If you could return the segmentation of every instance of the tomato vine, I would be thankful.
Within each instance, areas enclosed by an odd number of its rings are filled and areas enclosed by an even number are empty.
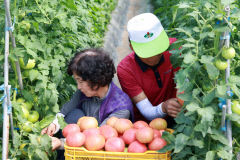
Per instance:
[[[55,156],[50,147],[51,143],[49,138],[45,136],[40,136],[41,129],[47,126],[53,120],[55,113],[59,111],[60,106],[67,101],[76,89],[75,81],[66,74],[67,63],[76,51],[90,47],[100,47],[103,43],[103,38],[110,20],[111,14],[117,3],[117,0],[83,0],[79,1],[69,0],[21,0],[23,1],[13,0],[11,6],[12,19],[14,19],[15,26],[13,34],[16,38],[16,48],[10,50],[10,54],[9,58],[12,62],[19,58],[21,59],[22,73],[24,86],[24,90],[20,91],[14,67],[16,65],[11,65],[9,77],[10,81],[10,85],[18,90],[13,91],[12,98],[15,131],[14,134],[16,138],[13,145],[11,142],[9,158],[14,159],[24,158],[31,159],[51,159]],[[1,5],[0,15],[0,28],[4,31],[4,27],[5,7]],[[4,53],[4,32],[0,33],[0,52]],[[32,108],[28,110],[24,107],[25,103],[32,103]],[[4,59],[3,54],[0,54],[0,64],[3,64]],[[18,98],[23,98],[25,102],[17,102]],[[3,65],[0,65],[0,73],[3,73]],[[0,84],[3,84],[3,76],[0,76]],[[34,60],[34,63],[27,65],[30,60]],[[23,147],[20,148],[21,144],[28,144]],[[0,3],[3,4],[3,0],[0,0]],[[2,120],[0,120],[0,125],[2,125]],[[29,129],[29,125],[34,128]],[[41,143],[37,140],[41,138]],[[29,123],[30,120],[34,123]],[[0,132],[2,135],[2,128]]]
[[[229,146],[228,141],[221,129],[221,122],[222,110],[218,107],[219,103],[219,98],[235,100],[239,101],[240,97],[239,90],[240,86],[239,79],[240,81],[239,70],[240,58],[238,54],[240,51],[239,43],[240,33],[237,29],[240,25],[239,18],[240,20],[240,5],[238,1],[218,0],[219,1],[207,0],[200,1],[196,0],[179,0],[175,1],[157,0],[152,2],[156,8],[155,12],[159,17],[168,33],[170,37],[175,37],[179,40],[170,48],[172,54],[171,59],[173,66],[182,68],[175,74],[175,81],[179,92],[185,91],[178,97],[184,101],[184,105],[182,110],[175,120],[177,124],[173,135],[165,133],[164,137],[170,144],[160,152],[172,150],[172,159],[188,159],[192,160],[201,159],[211,160],[219,158],[226,159],[236,159],[237,154],[240,150],[239,145],[239,122],[240,118],[239,114],[234,113],[230,115],[227,115],[227,119],[232,121],[233,127],[233,153],[230,152],[231,148]],[[226,85],[224,69],[227,66],[220,63],[216,66],[216,61],[221,61],[226,62],[219,45],[221,33],[227,31],[231,31],[231,41],[230,46],[236,50],[236,56],[231,55],[231,67],[229,81]],[[231,11],[230,18],[227,17],[224,8],[230,2]],[[227,87],[229,85],[234,95],[231,98],[227,93]],[[229,23],[223,23],[224,20]]]

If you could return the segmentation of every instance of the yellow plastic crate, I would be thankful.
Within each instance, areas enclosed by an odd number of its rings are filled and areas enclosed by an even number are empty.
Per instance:
[[[89,151],[83,147],[70,147],[66,145],[64,146],[65,150],[65,154],[64,152],[65,158],[65,160],[171,160],[171,155],[170,157],[171,152],[161,153],[160,153],[156,151],[147,151],[144,153],[136,153],[122,152],[118,152],[98,151]],[[166,129],[166,131],[172,133],[175,131],[171,129]]]
[[[163,153],[159,153],[156,151],[147,151],[144,153],[138,153],[120,152],[116,152],[98,151],[89,151],[83,147],[70,147],[65,145],[64,147],[65,149],[65,154],[64,152],[65,158],[67,160],[171,160],[171,155],[170,157],[171,152]]]

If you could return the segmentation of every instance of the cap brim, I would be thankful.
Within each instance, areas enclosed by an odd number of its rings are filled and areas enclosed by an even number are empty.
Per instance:
[[[145,43],[139,43],[132,41],[131,42],[132,48],[133,46],[134,51],[139,57],[143,58],[147,58],[152,57],[156,55],[160,54],[167,50],[169,46],[169,39],[165,31],[162,31],[160,35],[155,39],[149,42]]]

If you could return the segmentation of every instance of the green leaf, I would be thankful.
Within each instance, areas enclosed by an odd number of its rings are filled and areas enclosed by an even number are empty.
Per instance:
[[[36,149],[35,153],[39,156],[38,157],[42,159],[43,160],[49,160],[48,155],[46,154],[47,153],[39,149]]]
[[[229,160],[231,160],[233,156],[230,152],[227,152],[226,150],[222,150],[218,152],[217,151],[217,155],[221,158]]]
[[[59,105],[57,103],[52,107],[51,108],[54,113],[58,113],[60,110],[59,109]]]
[[[60,125],[60,129],[63,129],[67,124],[64,119],[63,117],[58,117],[58,122]]]
[[[33,134],[29,134],[29,139],[32,144],[36,146],[40,145],[39,144],[38,140],[38,136]]]
[[[196,156],[192,156],[192,158],[191,156],[189,160],[197,160],[197,157]]]
[[[231,85],[231,88],[234,94],[236,94],[240,99],[240,89],[234,84],[235,85]]]
[[[22,93],[24,97],[26,100],[31,102],[32,100],[33,102],[33,98],[31,93],[26,90],[22,90]]]
[[[212,63],[213,59],[213,57],[211,56],[204,55],[202,56],[201,57],[200,62],[204,64],[208,63]]]
[[[33,69],[32,68],[29,72],[29,77],[31,81],[32,81],[38,78],[39,74],[39,72],[37,70]]]
[[[182,150],[188,142],[189,138],[189,137],[181,133],[176,136],[175,146],[174,153],[178,153],[182,151]]]
[[[215,90],[211,91],[211,92],[206,94],[203,98],[203,104],[206,105],[207,105],[212,102],[215,97]]]
[[[171,158],[173,160],[183,160],[184,159],[185,160],[187,156],[188,157],[192,155],[192,151],[190,147],[185,147],[183,151],[182,149],[182,151],[178,153],[173,155]]]
[[[196,131],[201,133],[203,137],[205,137],[207,133],[209,126],[208,122],[203,122],[205,123],[200,123],[195,126],[194,129]]]
[[[214,134],[210,135],[213,139],[223,144],[228,145],[229,145],[227,138],[221,133],[216,133],[218,134]]]
[[[185,116],[183,111],[181,111],[175,119],[176,123],[179,124],[185,124],[187,119],[187,117]]]
[[[180,94],[179,93],[178,98],[179,98],[185,101],[191,101],[192,99],[192,94],[189,92],[186,93]]]
[[[227,90],[227,86],[225,85],[217,85],[216,95],[219,97],[225,97],[226,95]]]
[[[193,146],[195,146],[199,148],[203,148],[204,147],[204,143],[203,140],[193,139],[191,139],[188,143],[188,145]]]
[[[175,142],[175,138],[172,133],[167,132],[163,132],[162,137],[164,139],[170,144]]]
[[[49,150],[53,147],[51,147],[51,142],[52,142],[50,137],[46,134],[45,133],[42,137],[41,135],[40,144],[41,146],[45,148],[45,150]]]
[[[192,34],[191,29],[187,28],[176,28],[174,29],[180,32],[183,32],[184,33],[190,37],[192,37]],[[192,47],[193,47],[192,43],[191,46]],[[187,48],[188,48],[188,47],[187,46]]]
[[[198,110],[199,109],[200,109],[199,105],[196,103],[192,102],[186,106],[187,110],[191,112],[194,112]]]
[[[240,115],[236,114],[237,113],[231,113],[233,114],[228,114],[227,113],[226,118],[240,125]]]
[[[54,119],[55,119],[55,115],[47,115],[47,116],[43,118],[40,122],[40,126],[42,130],[44,128],[46,127],[50,124],[51,124]]]
[[[205,160],[214,160],[215,156],[215,152],[213,151],[208,151],[206,155],[206,156]]]
[[[190,53],[188,53],[188,54],[184,56],[184,60],[182,61],[186,64],[189,64],[193,63],[198,59]]]
[[[172,144],[169,144],[165,146],[160,150],[157,152],[161,153],[165,153],[169,151],[172,151],[174,148],[174,143],[170,143]]]
[[[219,70],[211,63],[207,63],[205,64],[206,66],[207,72],[209,76],[210,79],[212,80],[216,80],[218,78],[219,74]]]
[[[185,2],[182,2],[178,4],[178,7],[181,8],[190,8],[190,5],[189,4]]]
[[[65,3],[64,4],[69,8],[75,10],[77,10],[77,8],[74,2],[74,0],[65,0]]]
[[[28,48],[26,49],[28,54],[31,55],[35,60],[37,58],[37,54],[32,50]]]
[[[238,85],[239,87],[240,85],[240,76],[232,75],[229,77],[229,83],[234,83]]]
[[[14,137],[13,144],[15,148],[18,148],[21,144],[21,140],[20,142],[21,137],[19,133],[15,130],[14,131]]]
[[[211,107],[207,107],[205,108],[201,108],[197,110],[198,113],[202,118],[201,122],[202,121],[203,122],[204,121],[208,121],[209,122],[213,121],[214,116],[215,112],[215,110]]]
[[[196,43],[196,40],[193,38],[188,38],[184,39],[185,41],[190,42],[194,44]]]
[[[50,97],[49,101],[49,105],[50,105],[54,106],[57,102],[58,98],[58,95],[54,94],[53,93]]]

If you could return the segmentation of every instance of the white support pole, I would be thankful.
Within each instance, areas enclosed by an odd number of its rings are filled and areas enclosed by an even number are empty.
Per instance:
[[[224,47],[223,46],[228,48],[230,45],[230,31],[226,31],[222,34],[222,38],[220,42],[220,47]],[[227,138],[229,143],[229,147],[233,148],[232,147],[232,128],[231,121],[229,120],[227,120],[226,135]],[[228,80],[230,76],[230,60],[227,60],[228,66],[226,70],[225,71],[225,80],[227,84],[228,82]],[[232,114],[231,105],[231,99],[227,99],[226,102],[227,110],[227,114]],[[227,23],[229,15],[230,15],[230,6],[228,5],[229,6],[225,6],[224,11],[225,9],[227,19],[226,19],[224,23]],[[229,93],[231,92],[230,87],[231,86],[227,86],[227,93]],[[232,149],[230,151],[232,154]]]
[[[9,0],[4,0],[5,4],[5,14],[6,14],[8,27],[12,27],[11,15],[10,14]],[[19,63],[19,61],[15,61],[15,62],[17,73],[19,84],[21,90],[23,89],[23,85],[21,71]],[[9,32],[11,39],[13,48],[16,48],[15,36],[13,34],[11,30]]]
[[[4,98],[3,111],[3,133],[2,150],[2,160],[7,160],[8,156],[8,151],[9,133],[9,120],[8,109],[9,103],[8,96],[7,96]],[[6,30],[5,33],[5,45],[4,62],[4,95],[7,95],[8,93],[9,92],[8,85],[8,81],[9,65],[8,61],[9,51],[9,31]],[[7,23],[7,19],[5,16],[5,28],[9,27],[8,26]]]
[[[229,120],[227,120],[227,137],[229,144],[230,147],[232,148],[232,128],[231,121]],[[229,59],[227,60],[228,66],[225,72],[225,80],[227,84],[228,82],[228,80],[230,76],[230,61]],[[230,44],[230,33],[231,32],[227,31],[225,32],[225,36],[229,36],[229,38],[226,38],[224,45],[228,48],[229,48]],[[232,114],[231,105],[231,99],[227,99],[227,114]],[[230,7],[229,5],[225,7],[225,10],[227,17],[228,18],[230,14]],[[230,87],[231,86],[227,86],[227,92],[229,93],[231,92]],[[232,153],[232,149],[231,150],[230,152]]]

